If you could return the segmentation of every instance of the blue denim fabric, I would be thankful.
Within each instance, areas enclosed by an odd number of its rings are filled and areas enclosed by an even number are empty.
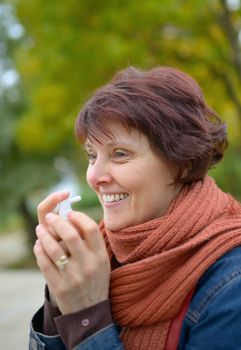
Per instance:
[[[113,324],[103,329],[99,332],[89,337],[74,348],[74,350],[124,350],[123,344],[120,340],[118,333],[118,328]],[[67,350],[64,344],[59,336],[46,336],[40,333],[34,331],[31,326],[30,335],[29,350]]]
[[[208,269],[204,275],[200,279],[195,293],[190,304],[188,311],[184,320],[180,339],[179,343],[178,350],[241,350],[241,246],[227,253]]]
[[[47,336],[40,334],[42,333],[35,332],[31,325],[30,333],[29,350],[66,350],[66,348],[59,336]]]
[[[241,247],[238,247],[226,254],[210,267],[200,279],[184,320],[179,343],[178,350],[241,350]],[[117,328],[112,325],[91,336],[77,346],[74,350],[125,350],[119,338]],[[35,332],[31,327],[30,344],[29,350],[61,350],[65,348],[59,337],[47,337]]]

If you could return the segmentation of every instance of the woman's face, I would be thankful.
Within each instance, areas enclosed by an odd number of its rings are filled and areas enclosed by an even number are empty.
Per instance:
[[[107,130],[111,133],[111,137],[106,137],[101,138],[101,144],[96,141],[91,141],[87,140],[85,147],[89,158],[89,165],[87,171],[87,180],[90,186],[96,193],[103,208],[105,227],[110,230],[115,231],[145,222],[159,217],[164,214],[172,199],[176,196],[180,189],[180,185],[169,185],[174,181],[174,176],[164,161],[153,152],[145,135],[133,128],[130,132],[118,122],[109,122]]]

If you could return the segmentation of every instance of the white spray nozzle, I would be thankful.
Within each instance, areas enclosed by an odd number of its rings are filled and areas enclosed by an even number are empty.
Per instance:
[[[67,214],[72,210],[71,205],[73,203],[77,202],[81,200],[81,196],[79,195],[71,198],[67,198],[67,199],[62,201],[59,203],[57,211],[58,213],[63,219],[67,219]]]
[[[79,195],[69,198],[69,200],[71,204],[77,202],[81,200],[81,196]]]

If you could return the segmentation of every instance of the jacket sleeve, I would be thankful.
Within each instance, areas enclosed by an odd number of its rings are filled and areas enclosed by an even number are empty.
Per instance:
[[[41,330],[43,322],[43,313],[44,307],[41,307],[38,311],[34,316],[31,323],[30,329],[29,346],[29,350],[66,350],[66,348],[64,344],[59,335],[49,336],[42,334],[40,330]]]
[[[124,350],[124,346],[119,337],[118,328],[113,324],[109,326],[96,333],[85,340],[75,347],[74,350],[94,350],[92,349],[99,350]]]
[[[178,350],[225,350],[229,349],[236,350],[241,350],[241,249],[237,248],[233,253],[227,254],[225,258],[219,261],[206,273],[202,279],[198,290],[192,301],[184,321],[186,329],[185,341],[181,341]]]

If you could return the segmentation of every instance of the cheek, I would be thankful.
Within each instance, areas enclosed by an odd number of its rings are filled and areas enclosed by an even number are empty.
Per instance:
[[[125,170],[122,171],[122,169],[117,172],[116,171],[115,178],[116,182],[120,184],[121,187],[129,192],[135,192],[139,190],[141,185],[140,177],[136,175],[136,173],[131,170],[129,172],[129,169]]]
[[[86,179],[88,184],[92,189],[94,186],[94,174],[89,165],[86,172]]]

